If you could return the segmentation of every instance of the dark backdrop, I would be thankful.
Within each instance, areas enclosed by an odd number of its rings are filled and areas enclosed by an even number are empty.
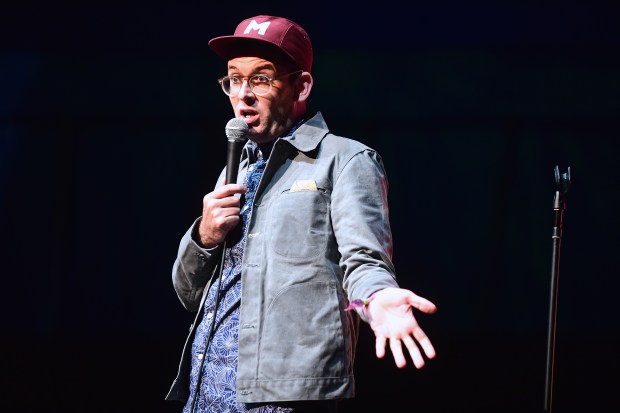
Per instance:
[[[4,412],[180,412],[180,405],[162,400],[173,378],[191,316],[183,310],[172,289],[170,273],[180,237],[200,211],[202,196],[209,191],[225,161],[224,126],[233,114],[216,81],[226,68],[207,48],[208,38],[231,33],[241,19],[260,13],[289,16],[306,27],[315,45],[314,87],[311,108],[322,111],[333,132],[370,144],[383,155],[390,181],[391,220],[395,239],[395,263],[401,284],[439,304],[438,314],[418,317],[439,353],[423,370],[395,368],[391,359],[375,360],[371,331],[363,327],[357,361],[357,398],[344,404],[343,411],[492,412],[543,412],[552,248],[554,168],[571,171],[572,181],[564,215],[558,305],[554,411],[613,411],[618,372],[617,294],[618,174],[617,157],[620,96],[618,13],[611,3],[551,1],[473,2],[447,1],[404,5],[399,2],[360,3],[238,2],[216,5],[205,2],[84,3],[26,2],[3,6],[0,15],[0,255],[3,280],[1,338]]]

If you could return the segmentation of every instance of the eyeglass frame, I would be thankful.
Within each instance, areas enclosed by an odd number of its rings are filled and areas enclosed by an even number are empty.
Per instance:
[[[247,83],[250,90],[254,95],[259,96],[264,96],[268,94],[271,90],[273,86],[273,81],[289,76],[297,74],[300,74],[304,71],[300,69],[295,71],[272,77],[265,74],[259,73],[254,74],[249,76],[230,76],[226,75],[218,79],[217,80],[225,94],[230,97],[237,95],[241,89],[244,80]],[[265,93],[259,94],[254,91],[254,87],[250,81],[253,77],[262,76],[268,79],[269,83],[269,89]],[[227,78],[233,78],[236,77],[242,80],[241,84],[239,87],[239,91],[235,94],[230,93],[225,91],[224,84],[224,80]]]

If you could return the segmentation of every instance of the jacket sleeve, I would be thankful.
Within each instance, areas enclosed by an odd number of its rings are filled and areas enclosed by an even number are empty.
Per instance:
[[[359,298],[367,298],[375,291],[388,287],[398,287],[392,260],[392,235],[389,219],[388,196],[388,182],[382,160],[374,150],[366,149],[355,153],[342,167],[335,178],[332,195],[332,222],[341,258],[340,265],[344,274],[344,288],[350,301]],[[360,310],[360,316],[367,321]]]
[[[199,307],[203,292],[217,266],[219,257],[221,256],[221,247],[216,247],[212,249],[206,249],[201,247],[195,240],[196,232],[200,219],[199,217],[192,225],[181,239],[176,259],[173,266],[172,275],[173,286],[183,306],[189,311],[197,311]]]

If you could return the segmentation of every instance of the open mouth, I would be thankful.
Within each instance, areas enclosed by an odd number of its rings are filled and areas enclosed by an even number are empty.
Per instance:
[[[256,111],[250,110],[240,110],[239,114],[241,118],[245,120],[248,125],[253,126],[251,125],[257,123],[259,119],[259,115]]]

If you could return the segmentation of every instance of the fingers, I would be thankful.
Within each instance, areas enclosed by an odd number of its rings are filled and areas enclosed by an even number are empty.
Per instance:
[[[237,184],[232,184],[228,185],[224,185],[207,194],[203,199],[203,209],[202,218],[199,229],[200,240],[203,246],[209,248],[213,247],[221,243],[231,229],[238,225],[240,218],[240,201],[239,197],[233,195],[241,194],[246,192],[246,186]]]
[[[376,336],[376,354],[378,358],[384,358],[386,343],[389,340],[390,349],[397,367],[402,368],[406,366],[407,361],[403,352],[403,345],[405,346],[416,368],[420,369],[425,366],[425,360],[420,350],[420,346],[427,358],[432,359],[436,356],[435,350],[430,340],[420,327],[416,327],[411,335],[406,335],[400,338],[388,338],[381,336]]]
[[[408,350],[414,364],[418,369],[424,367],[425,362],[419,349],[415,342],[411,336],[405,336],[402,340]],[[403,366],[398,366],[401,367]]]
[[[203,199],[203,209],[208,210],[213,210],[217,208],[239,207],[240,201],[238,197],[232,195],[242,194],[246,192],[246,188],[244,185],[234,184],[229,185],[224,185],[205,195]]]
[[[413,335],[418,342],[422,348],[425,354],[429,359],[433,359],[436,355],[435,350],[430,340],[422,330],[422,329],[418,327],[414,330]]]
[[[384,357],[385,356],[385,352],[386,338],[383,336],[377,335],[376,338],[376,345],[375,343],[376,349],[376,356],[380,359]]]
[[[409,354],[416,368],[420,369],[425,366],[425,361],[420,349],[413,338],[410,336],[406,336],[401,339],[393,338],[389,339],[390,347],[396,366],[402,368],[406,366],[407,362],[402,349],[403,345],[407,348]],[[419,344],[422,348],[426,356],[430,359],[435,358],[435,351],[429,339],[426,336],[423,340],[419,341]],[[377,357],[382,358],[385,352],[384,344],[381,346],[382,354],[383,355],[379,356],[380,347],[377,347]],[[377,346],[379,345],[377,341]]]
[[[419,348],[412,336],[407,335],[401,339],[393,338],[389,338],[389,344],[395,363],[398,368],[402,368],[407,365],[407,361],[403,351],[403,343],[407,350],[416,368],[420,369],[425,366],[425,361]],[[435,358],[435,351],[428,337],[424,336],[419,342],[420,345],[428,358]],[[385,349],[388,339],[382,336],[377,336],[376,341],[376,356],[381,359],[385,356]]]
[[[393,338],[389,340],[390,345],[390,349],[393,355],[396,365],[400,368],[406,366],[406,360],[403,353],[402,349],[401,340]],[[419,350],[418,353],[419,356]]]
[[[241,194],[245,193],[247,188],[241,184],[228,184],[226,185],[222,185],[206,196],[211,196],[218,199],[228,197],[237,194]]]
[[[426,356],[430,359],[434,358],[436,355],[435,350],[430,340],[416,322],[412,332],[413,336],[422,348]],[[437,311],[436,305],[429,300],[422,297],[412,292],[408,299],[411,306],[425,313],[431,314]],[[416,345],[412,354],[412,347],[406,343],[407,347],[415,362],[414,352],[418,355],[421,353]],[[408,336],[406,337],[415,345],[414,340]],[[423,361],[421,365],[415,364],[419,368],[424,365]]]

